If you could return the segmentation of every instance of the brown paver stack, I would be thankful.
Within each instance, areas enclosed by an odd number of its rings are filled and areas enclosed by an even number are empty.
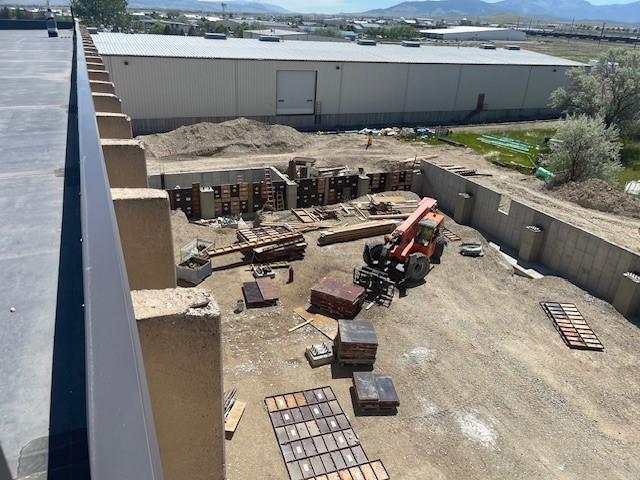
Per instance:
[[[345,284],[329,277],[324,277],[316,286],[312,288],[311,293],[310,303],[314,306],[338,317],[348,318],[352,318],[357,314],[361,307],[365,297],[365,289],[357,285],[349,284]]]
[[[334,353],[339,364],[372,365],[375,363],[378,341],[372,322],[368,320],[338,320],[338,332],[334,341]]]
[[[291,240],[291,241],[268,245],[255,248],[249,254],[253,263],[265,263],[283,260],[299,260],[303,258],[307,244],[305,240]]]
[[[353,383],[355,398],[358,406],[363,413],[393,414],[397,412],[397,408],[400,403],[391,377],[383,375],[375,375],[371,372],[353,372]]]
[[[247,282],[242,284],[242,290],[247,306],[267,306],[277,304],[278,296],[275,285],[271,279],[266,277],[264,278],[258,278],[252,282]]]
[[[265,402],[278,443],[291,480],[389,480],[389,476],[381,460],[369,460],[359,440],[330,387],[324,387],[264,398]]]

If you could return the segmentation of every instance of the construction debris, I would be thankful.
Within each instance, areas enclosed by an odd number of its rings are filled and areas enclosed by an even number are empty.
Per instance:
[[[393,220],[383,220],[379,221],[370,221],[359,224],[328,230],[321,232],[317,244],[322,246],[334,243],[350,241],[359,239],[388,234],[394,230],[398,223]]]
[[[196,286],[206,278],[212,274],[212,269],[211,260],[195,256],[193,256],[182,262],[176,266],[176,271],[177,279],[190,285]]]
[[[355,365],[372,365],[375,363],[378,341],[372,322],[368,320],[338,320],[338,333],[334,341],[334,351],[337,360],[340,365],[348,364]]]
[[[332,363],[333,359],[333,349],[331,345],[327,345],[325,342],[321,344],[315,345],[306,348],[305,354],[311,366],[315,368],[316,367]]]
[[[386,480],[390,478],[381,460],[370,461],[367,456],[331,388],[327,387],[295,392],[265,398],[265,404],[286,466],[291,480],[315,479],[332,480]]]
[[[303,258],[307,244],[304,239],[298,240],[297,239],[255,248],[245,255],[250,256],[252,261],[256,263],[263,263],[280,261],[285,260],[299,260]]]
[[[451,242],[461,241],[461,237],[451,231],[445,227],[443,230],[444,236],[448,239],[446,240],[453,241]]]
[[[575,304],[551,302],[541,302],[540,304],[547,315],[552,321],[554,326],[568,347],[577,349],[603,351],[604,347],[598,338],[586,322],[584,318],[577,308]]]
[[[314,306],[338,317],[347,318],[353,318],[359,311],[365,298],[365,289],[361,286],[350,284],[344,284],[332,278],[325,277],[315,286],[311,290],[310,303]]]
[[[375,375],[371,372],[353,372],[353,382],[354,394],[357,405],[361,412],[367,414],[395,414],[400,403],[391,377],[382,375]]]
[[[206,251],[209,257],[213,257],[236,252],[243,252],[254,249],[258,247],[295,240],[303,241],[303,237],[301,233],[297,232],[289,232],[285,233],[277,234],[254,240],[237,242],[233,244],[221,247],[215,247],[207,249]]]
[[[268,306],[275,305],[278,299],[278,295],[273,281],[269,278],[259,278],[252,282],[247,282],[242,284],[242,289],[245,300],[247,306],[252,307]]]
[[[266,265],[252,265],[251,269],[253,274],[254,278],[262,278],[264,277],[275,278],[275,273],[268,264]]]
[[[246,402],[242,401],[236,399],[236,390],[235,388],[224,396],[224,425],[225,433],[228,438],[235,432],[246,407]]]
[[[305,325],[309,324],[329,339],[333,341],[337,335],[338,327],[338,323],[336,319],[317,313],[310,312],[302,307],[298,307],[294,309],[295,313],[305,320],[304,326]]]
[[[264,226],[246,229],[239,229],[236,235],[239,242],[247,242],[257,240],[261,240],[267,238],[271,238],[279,236],[279,235],[288,233],[293,231],[284,225]]]
[[[481,173],[477,172],[477,170],[462,166],[454,165],[450,165],[436,164],[438,166],[456,174],[467,177],[474,176],[486,176],[490,177],[492,174],[485,173]]]

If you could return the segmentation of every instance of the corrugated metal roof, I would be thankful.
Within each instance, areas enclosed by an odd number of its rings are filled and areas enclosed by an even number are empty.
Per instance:
[[[383,63],[450,64],[538,65],[557,66],[579,66],[584,64],[568,60],[525,50],[515,51],[501,49],[491,50],[483,50],[476,47],[428,46],[417,49],[407,48],[400,45],[391,45],[363,46],[350,43],[304,41],[291,40],[277,43],[262,42],[255,39],[235,39],[231,38],[224,42],[208,40],[201,37],[187,37],[144,34],[100,33],[92,36],[100,55],[189,58],[235,59],[312,61]]]
[[[453,26],[447,28],[429,29],[421,30],[421,32],[439,34],[448,34],[471,33],[482,33],[493,32],[516,31],[512,29],[497,27],[488,27],[466,26]]]
[[[245,32],[260,35],[266,35],[287,36],[300,36],[309,35],[305,32],[295,31],[290,30],[274,29],[262,29],[258,30],[245,30]]]

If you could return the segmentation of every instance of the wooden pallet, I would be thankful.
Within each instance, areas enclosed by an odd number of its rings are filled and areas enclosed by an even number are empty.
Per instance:
[[[444,228],[443,234],[448,240],[453,242],[460,241],[461,241],[461,237],[460,237],[456,234],[446,228]]]
[[[238,241],[249,241],[272,237],[278,235],[291,232],[291,230],[284,225],[275,225],[273,226],[263,226],[254,228],[240,229],[237,232],[237,237]]]
[[[586,322],[584,318],[575,305],[576,304],[551,302],[541,302],[540,305],[551,320],[565,342],[570,348],[600,351],[604,350],[604,347],[598,338]]]
[[[291,210],[298,219],[303,223],[316,223],[321,220],[312,213],[304,208],[296,208]]]
[[[238,242],[227,246],[210,248],[205,251],[211,257],[219,256],[230,253],[247,251],[255,248],[271,244],[294,239],[304,240],[302,234],[298,232],[290,232],[279,234],[244,242]]]

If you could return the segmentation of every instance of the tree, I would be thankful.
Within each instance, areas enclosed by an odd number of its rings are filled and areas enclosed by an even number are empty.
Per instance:
[[[625,134],[633,131],[640,121],[640,51],[628,49],[612,49],[601,56],[596,66],[591,69],[572,69],[567,73],[571,80],[571,85],[567,88],[560,88],[551,93],[550,106],[573,114],[600,115],[607,126],[615,124]]]
[[[72,0],[71,5],[75,14],[89,24],[98,25],[103,25],[107,27],[125,27],[129,24],[129,20],[127,10],[127,0]]]
[[[584,114],[576,116],[571,116],[559,127],[550,146],[550,152],[545,162],[556,175],[555,182],[562,183],[573,181],[581,181],[590,178],[600,178],[606,180],[611,180],[614,174],[620,170],[620,151],[622,147],[617,127],[613,125],[607,126],[601,117],[591,117]]]

